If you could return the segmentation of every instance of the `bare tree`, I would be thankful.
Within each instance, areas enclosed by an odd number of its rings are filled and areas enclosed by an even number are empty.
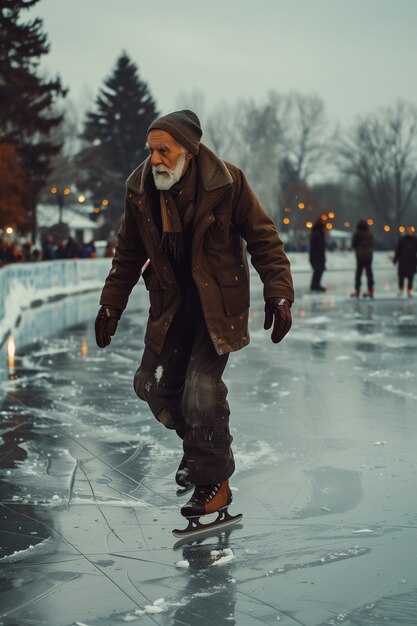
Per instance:
[[[206,99],[204,94],[199,88],[195,88],[188,92],[183,90],[179,92],[176,98],[176,107],[179,109],[190,109],[194,111],[202,121],[204,117],[205,109],[205,103]]]
[[[242,141],[236,162],[245,171],[252,186],[261,203],[273,218],[277,219],[279,215],[280,177],[279,176],[279,140],[281,129],[275,104],[269,100],[265,104],[257,105],[252,101],[245,101],[238,104],[236,117],[237,121],[237,129]]]
[[[241,144],[241,137],[236,126],[237,118],[237,107],[221,101],[207,116],[204,126],[204,140],[210,148],[222,158],[232,161],[235,161],[235,155],[239,154],[239,147]]]
[[[371,114],[359,120],[352,128],[347,136],[341,139],[340,146],[341,167],[343,172],[356,178],[372,204],[375,214],[397,229],[412,205],[413,195],[417,185],[417,106],[399,100],[395,105],[381,109],[375,114]]]
[[[275,100],[281,126],[280,144],[282,156],[290,165],[295,177],[299,181],[309,182],[309,179],[329,162],[329,151],[330,135],[329,126],[325,113],[324,103],[317,95],[303,94],[296,92],[292,92],[284,97],[274,93],[270,94],[271,102]]]

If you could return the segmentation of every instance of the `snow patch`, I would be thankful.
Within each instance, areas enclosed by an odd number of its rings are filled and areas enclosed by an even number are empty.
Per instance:
[[[155,373],[155,379],[157,383],[158,385],[164,373],[164,368],[160,365],[156,368]]]
[[[154,614],[159,614],[163,612],[167,611],[168,606],[163,597],[154,601],[152,605],[145,605],[143,610],[138,609],[135,611],[135,615]]]
[[[227,548],[223,550],[213,550],[210,552],[211,556],[215,559],[211,566],[217,566],[226,564],[230,562],[236,558],[233,552],[230,548]]]
[[[43,553],[45,548],[50,541],[50,538],[46,538],[46,539],[39,543],[34,545],[30,544],[26,549],[15,551],[11,554],[0,558],[0,561],[4,562],[20,560],[30,554],[31,555],[39,552]]]
[[[236,462],[236,467],[237,471],[246,471],[258,465],[263,460],[267,461],[270,464],[278,459],[277,455],[274,449],[265,441],[258,441],[250,450],[244,449],[242,445],[239,450],[234,451],[234,454]]]

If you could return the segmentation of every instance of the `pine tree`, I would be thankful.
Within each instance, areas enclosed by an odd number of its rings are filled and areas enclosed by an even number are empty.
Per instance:
[[[88,112],[83,135],[87,145],[79,156],[79,162],[83,164],[88,174],[88,180],[84,181],[84,186],[91,191],[95,202],[99,204],[104,197],[110,200],[110,215],[113,219],[121,214],[123,205],[124,181],[131,171],[146,157],[145,142],[147,128],[158,114],[155,103],[146,83],[140,79],[138,68],[124,51],[117,60],[115,68],[100,90],[95,103],[95,111]]]
[[[46,181],[51,169],[51,159],[60,152],[61,146],[50,139],[51,131],[62,122],[63,116],[54,112],[57,100],[66,94],[59,78],[47,80],[40,76],[38,70],[41,57],[49,53],[49,46],[46,35],[43,31],[43,21],[37,18],[25,23],[21,22],[20,15],[22,11],[32,8],[40,0],[0,0],[0,140],[5,143],[15,145],[19,164],[23,171],[24,182],[20,191],[22,202],[26,212],[26,230],[32,230],[32,237],[36,237],[36,206],[40,192]]]
[[[23,174],[18,162],[15,146],[11,144],[0,143],[0,228],[3,229],[9,226],[15,228],[24,222],[25,216],[25,211],[21,201],[21,191],[23,184]]]

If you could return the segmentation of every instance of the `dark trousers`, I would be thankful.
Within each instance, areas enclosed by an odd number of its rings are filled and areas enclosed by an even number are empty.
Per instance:
[[[398,273],[398,285],[400,290],[402,291],[404,287],[404,283],[407,278],[408,288],[408,290],[412,290],[413,286],[414,272],[410,272],[405,274],[403,273]]]
[[[320,267],[313,268],[313,270],[311,282],[311,290],[314,290],[321,289],[321,279],[324,272],[324,268],[320,266]]]
[[[359,291],[361,286],[361,281],[362,273],[365,271],[367,279],[367,284],[369,292],[374,288],[374,281],[372,267],[372,260],[366,260],[366,261],[357,259],[357,264],[355,276],[355,289]]]
[[[145,347],[141,363],[134,378],[134,388],[139,398],[147,402],[156,419],[168,428],[174,429],[183,440],[184,455],[187,461],[191,481],[196,484],[209,484],[222,482],[233,474],[235,466],[231,447],[232,437],[229,431],[229,406],[226,398],[228,390],[221,378],[228,360],[228,354],[219,356],[214,348],[204,321],[192,322],[181,310],[175,317],[168,331],[162,352],[158,355]]]

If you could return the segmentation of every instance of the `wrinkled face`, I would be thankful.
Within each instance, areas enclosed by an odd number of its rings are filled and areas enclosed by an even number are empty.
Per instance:
[[[147,139],[147,144],[150,154],[153,175],[156,187],[160,190],[168,190],[176,183],[187,170],[192,155],[185,150],[168,132],[162,130],[154,129],[149,132]]]

